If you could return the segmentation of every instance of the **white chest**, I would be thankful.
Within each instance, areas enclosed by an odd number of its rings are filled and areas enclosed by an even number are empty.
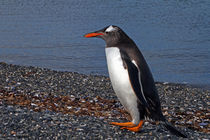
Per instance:
[[[130,82],[128,73],[127,69],[124,68],[119,49],[116,47],[105,48],[108,68],[110,79],[114,90],[117,96],[122,104],[128,112],[130,112],[131,115],[135,122],[138,121],[139,117],[137,106],[137,98],[134,92]]]
[[[127,69],[124,68],[119,49],[115,47],[111,47],[113,48],[107,48],[105,49],[106,53],[107,64],[110,78],[113,86],[114,90],[117,90],[115,86],[121,86],[130,84],[129,83],[129,79]],[[117,87],[119,88],[121,87]]]

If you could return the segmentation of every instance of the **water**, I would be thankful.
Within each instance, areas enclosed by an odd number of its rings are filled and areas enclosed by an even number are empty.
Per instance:
[[[104,48],[105,42],[99,39],[88,39],[83,37],[84,34],[90,32],[100,29],[108,25],[112,24],[120,26],[136,43],[141,50],[149,65],[156,81],[196,84],[197,85],[210,85],[210,0],[162,0],[158,1],[150,0],[133,0],[132,2],[124,0],[109,1],[93,0],[89,1],[77,0],[50,0],[46,1],[40,0],[0,0],[0,61],[14,64],[38,66],[63,71],[74,71],[87,74],[96,74],[107,75],[107,71]]]

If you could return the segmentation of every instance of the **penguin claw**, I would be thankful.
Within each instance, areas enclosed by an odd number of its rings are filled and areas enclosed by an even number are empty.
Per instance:
[[[111,122],[110,124],[119,126],[128,127],[134,127],[136,125],[131,122],[120,123],[116,122]]]
[[[138,126],[134,127],[122,127],[119,129],[126,129],[131,131],[136,132],[140,131],[140,127],[136,127]]]
[[[135,132],[141,131],[139,130],[141,129],[143,124],[143,120],[141,120],[139,124],[136,126],[132,127],[126,126],[128,127],[122,127],[119,129],[125,129]]]

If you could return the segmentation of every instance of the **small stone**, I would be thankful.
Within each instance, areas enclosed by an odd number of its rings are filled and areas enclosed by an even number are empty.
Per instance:
[[[180,111],[184,111],[186,110],[182,107],[181,106]]]
[[[199,123],[200,126],[207,126],[209,124],[207,123]]]
[[[15,131],[11,131],[12,136],[13,135],[16,135],[16,132]]]

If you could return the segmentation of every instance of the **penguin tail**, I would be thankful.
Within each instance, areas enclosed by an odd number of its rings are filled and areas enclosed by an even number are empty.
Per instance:
[[[162,121],[161,124],[168,130],[173,134],[179,137],[187,138],[187,135],[186,135],[178,130],[176,129],[178,128],[176,128],[171,124],[167,121],[165,120],[166,121]]]

